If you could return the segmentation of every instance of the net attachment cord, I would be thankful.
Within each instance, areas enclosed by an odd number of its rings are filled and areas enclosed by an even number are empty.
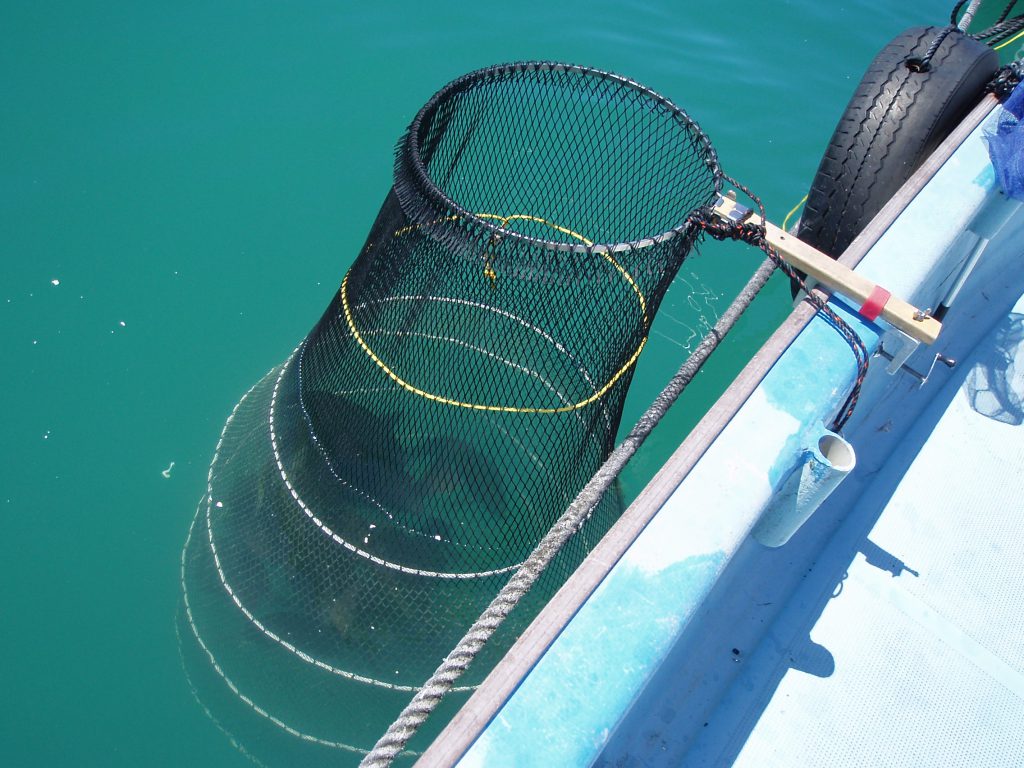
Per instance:
[[[707,208],[692,214],[689,221],[694,226],[716,240],[738,240],[758,248],[766,255],[773,265],[794,281],[804,293],[805,298],[842,337],[850,347],[855,359],[857,371],[853,387],[831,426],[832,431],[840,432],[854,412],[869,365],[869,354],[862,339],[828,304],[825,297],[809,288],[803,275],[782,257],[779,251],[769,242],[765,225],[767,220],[762,200],[746,187],[723,173],[723,178],[750,199],[755,205],[760,214],[759,219],[745,218],[734,220],[726,219]]]

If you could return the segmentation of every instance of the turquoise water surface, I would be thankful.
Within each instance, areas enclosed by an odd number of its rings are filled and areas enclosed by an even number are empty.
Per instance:
[[[294,4],[218,1],[168,4],[126,3],[6,4],[0,15],[0,236],[5,276],[0,286],[0,344],[3,351],[3,457],[0,481],[4,586],[0,600],[0,764],[12,766],[92,765],[229,766],[249,761],[209,720],[186,686],[174,631],[180,601],[179,556],[221,426],[240,395],[284,358],[319,318],[364,239],[390,183],[394,143],[423,102],[446,81],[485,64],[522,59],[567,60],[623,73],[666,95],[688,110],[711,136],[726,170],[760,194],[777,222],[805,192],[832,129],[864,68],[878,49],[907,26],[945,21],[949,2],[787,2],[736,4],[651,2]],[[639,366],[622,423],[629,426],[760,260],[750,248],[709,243],[682,268]],[[627,495],[635,495],[788,309],[788,285],[777,277],[638,456],[622,480]]]

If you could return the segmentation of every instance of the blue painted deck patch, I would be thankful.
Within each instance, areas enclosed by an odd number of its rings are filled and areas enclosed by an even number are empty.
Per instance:
[[[625,710],[673,643],[706,590],[720,572],[726,560],[724,552],[690,557],[661,569],[648,569],[631,564],[616,569],[594,594],[592,602],[583,608],[540,662],[544,675],[529,676],[464,758],[460,765],[494,768],[534,765],[540,753],[548,765],[584,765],[602,748],[611,733],[606,721],[597,720],[586,733],[565,723],[577,724],[580,707],[607,713]],[[553,700],[545,679],[564,680],[562,695]],[[613,630],[616,642],[605,642]]]

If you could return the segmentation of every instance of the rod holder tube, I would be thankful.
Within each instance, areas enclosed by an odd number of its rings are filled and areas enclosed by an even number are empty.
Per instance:
[[[856,458],[853,446],[846,440],[834,432],[825,429],[811,447],[804,450],[797,465],[789,474],[766,507],[760,519],[752,531],[752,536],[760,543],[769,547],[780,547],[787,542],[855,467]]]

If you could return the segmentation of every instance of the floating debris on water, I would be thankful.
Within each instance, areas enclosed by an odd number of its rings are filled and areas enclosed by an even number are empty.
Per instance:
[[[172,470],[175,465],[175,461],[171,461],[169,465],[166,469],[161,472],[162,476],[167,479],[170,479]]]

